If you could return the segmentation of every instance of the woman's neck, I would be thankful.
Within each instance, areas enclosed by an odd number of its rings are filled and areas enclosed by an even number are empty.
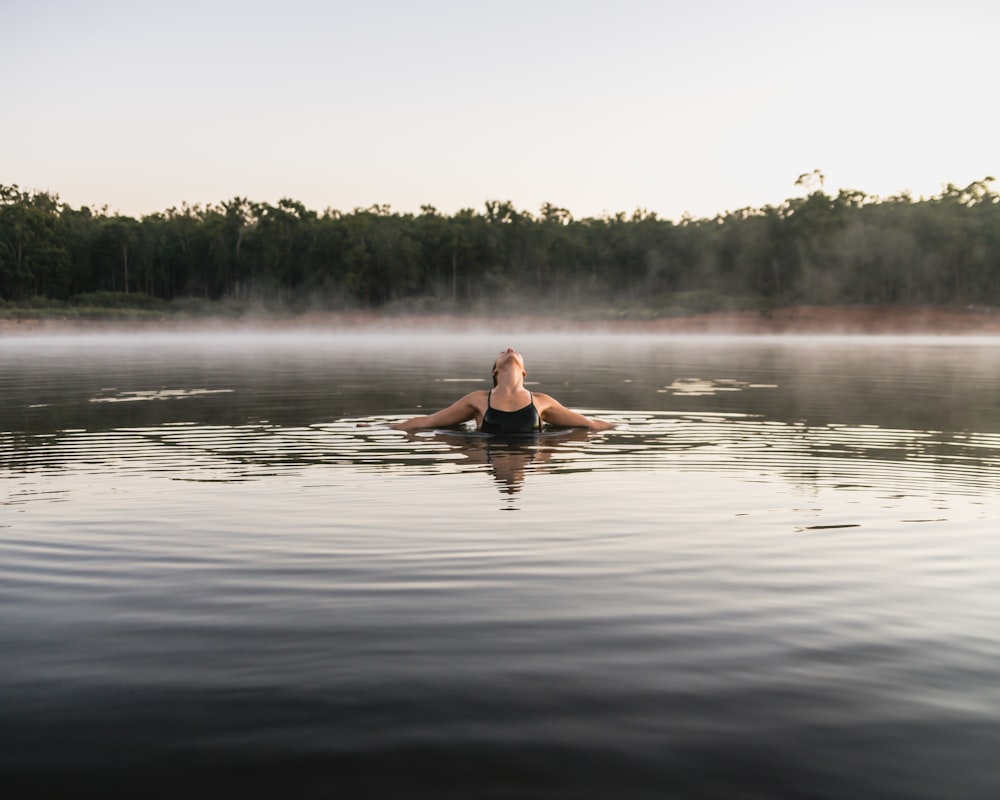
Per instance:
[[[497,383],[493,390],[512,394],[524,389],[523,381],[524,377],[523,373],[519,370],[503,371],[497,373]]]

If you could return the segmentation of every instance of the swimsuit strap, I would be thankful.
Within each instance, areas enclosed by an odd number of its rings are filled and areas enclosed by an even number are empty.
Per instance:
[[[491,409],[491,400],[492,390],[488,391],[487,405],[487,409]],[[533,395],[529,390],[529,406],[533,406]],[[503,412],[501,409],[501,413],[515,413],[513,412]]]

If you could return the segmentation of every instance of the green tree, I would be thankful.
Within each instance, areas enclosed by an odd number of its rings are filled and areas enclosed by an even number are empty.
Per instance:
[[[70,262],[63,233],[60,229],[60,204],[57,196],[42,192],[30,194],[21,192],[17,186],[0,186],[0,299],[19,300],[35,295],[66,296],[71,285]]]

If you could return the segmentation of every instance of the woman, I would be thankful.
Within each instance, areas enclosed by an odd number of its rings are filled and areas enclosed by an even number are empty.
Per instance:
[[[585,428],[594,431],[613,429],[613,423],[588,417],[568,409],[549,395],[538,392],[529,392],[524,385],[526,374],[523,357],[511,347],[500,353],[493,367],[494,388],[490,391],[481,390],[473,391],[446,408],[429,415],[416,417],[390,426],[396,429],[406,431],[421,429],[453,426],[474,419],[477,427],[481,432],[505,435],[534,433],[540,431],[543,423],[561,427]]]

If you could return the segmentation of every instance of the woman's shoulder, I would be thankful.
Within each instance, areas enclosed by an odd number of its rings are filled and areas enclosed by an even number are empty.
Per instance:
[[[558,406],[561,405],[557,400],[547,393],[533,391],[531,394],[532,400],[536,407],[540,410],[544,407]]]
[[[488,390],[473,390],[463,397],[460,402],[466,402],[473,405],[478,405],[486,402],[489,394]]]

